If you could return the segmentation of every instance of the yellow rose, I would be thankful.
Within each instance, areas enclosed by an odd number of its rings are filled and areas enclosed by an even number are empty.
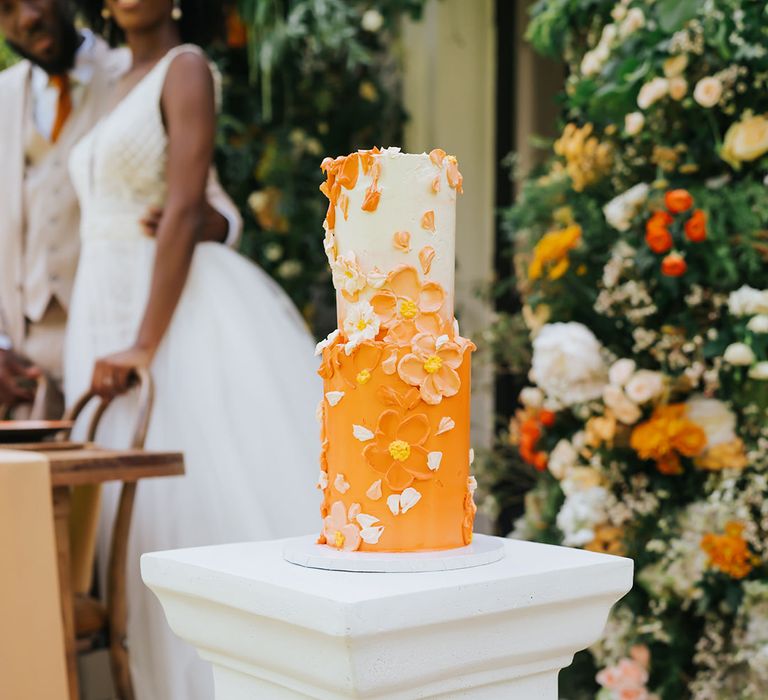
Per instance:
[[[764,116],[756,115],[748,115],[739,122],[733,124],[727,131],[720,155],[727,162],[735,169],[740,170],[742,162],[755,160],[768,151],[768,121]]]

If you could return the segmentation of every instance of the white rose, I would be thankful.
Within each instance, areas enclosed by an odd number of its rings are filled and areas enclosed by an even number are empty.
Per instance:
[[[736,342],[729,345],[724,352],[723,359],[730,364],[737,366],[744,366],[753,364],[756,360],[754,353],[750,347],[744,343],[740,342]]]
[[[761,334],[768,333],[768,315],[764,314],[758,314],[750,319],[747,325],[747,328],[754,333]]]
[[[721,81],[715,77],[708,76],[703,78],[698,81],[694,89],[693,96],[695,101],[701,106],[706,108],[710,108],[716,105],[720,101],[723,91],[723,87]]]
[[[616,418],[622,423],[628,425],[632,425],[638,421],[642,414],[638,406],[629,399],[620,387],[611,384],[605,387],[603,393],[603,400],[606,406],[611,409]]]
[[[370,32],[378,32],[383,25],[384,19],[380,12],[375,9],[368,9],[363,15],[361,21],[361,25],[364,30]]]
[[[634,360],[625,358],[616,361],[611,367],[609,371],[609,380],[611,384],[622,387],[627,383],[634,373],[636,368],[636,364]]]
[[[750,369],[748,373],[750,378],[760,380],[768,380],[768,361],[763,361],[756,364]]]
[[[664,379],[661,373],[648,370],[638,370],[626,385],[625,389],[628,397],[637,404],[643,404],[653,399],[662,393],[664,386]]]
[[[599,398],[607,381],[607,369],[602,358],[602,347],[592,332],[583,324],[571,322],[548,324],[544,325],[534,340],[531,376],[535,382],[545,393],[549,399],[563,406],[568,406]]]
[[[607,222],[619,231],[625,231],[629,229],[631,219],[636,215],[639,208],[646,202],[650,187],[645,183],[639,183],[609,201],[603,208],[603,212]]]
[[[669,93],[671,98],[677,101],[679,101],[683,99],[687,93],[688,85],[687,81],[681,77],[674,77],[669,80]]]
[[[735,316],[741,316],[768,313],[768,290],[758,290],[743,284],[741,288],[733,292],[729,295],[728,304],[730,313]]]
[[[544,399],[544,395],[542,391],[535,387],[526,387],[521,390],[519,397],[520,403],[524,406],[530,408],[539,408],[543,405]]]
[[[641,28],[645,25],[645,17],[643,11],[639,8],[631,8],[622,22],[620,26],[619,33],[622,38],[625,38]]]
[[[685,53],[678,55],[667,58],[663,65],[663,69],[665,77],[672,78],[680,76],[688,65],[688,57]]]
[[[558,480],[562,480],[565,476],[578,463],[578,453],[571,443],[565,439],[561,439],[556,445],[550,454],[548,462],[548,467],[553,476]]]
[[[656,77],[641,87],[637,100],[638,107],[643,110],[648,108],[667,94],[669,89],[669,83],[666,78]]]
[[[595,51],[588,51],[583,57],[580,68],[583,76],[591,76],[599,73],[602,67],[602,63],[598,55]]]
[[[644,126],[645,118],[642,112],[633,112],[625,115],[625,130],[628,135],[633,136],[641,132]]]
[[[693,396],[686,402],[687,410],[687,417],[702,428],[705,432],[707,437],[707,448],[717,445],[731,442],[736,439],[736,417],[723,402],[701,396]]]

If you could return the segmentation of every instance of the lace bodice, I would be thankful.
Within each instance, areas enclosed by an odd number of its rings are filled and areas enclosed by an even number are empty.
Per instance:
[[[167,137],[163,123],[160,101],[167,71],[175,56],[185,52],[201,52],[197,46],[183,45],[170,50],[111,111],[73,149],[70,159],[71,176],[79,197],[82,217],[81,234],[84,241],[93,238],[130,238],[143,236],[139,222],[150,206],[163,204],[166,191],[166,177]]]

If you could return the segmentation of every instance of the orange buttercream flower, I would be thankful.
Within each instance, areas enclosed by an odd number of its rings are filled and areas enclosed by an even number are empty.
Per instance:
[[[388,276],[383,289],[374,294],[370,302],[383,327],[389,330],[388,339],[401,345],[409,344],[414,335],[420,332],[430,332],[438,335],[442,325],[438,312],[445,301],[445,293],[442,287],[434,282],[421,283],[417,270],[411,266],[403,265],[394,269]]]
[[[706,533],[701,540],[701,547],[709,558],[708,565],[736,579],[741,579],[748,575],[760,559],[749,550],[748,544],[742,535],[744,528],[742,523],[731,521],[725,525],[725,534]]]
[[[674,214],[677,214],[685,212],[693,206],[693,199],[690,193],[684,189],[669,190],[665,195],[665,205],[670,212]]]
[[[630,444],[641,459],[651,459],[656,461],[658,470],[664,474],[678,474],[683,472],[679,456],[696,457],[704,452],[707,441],[706,434],[701,427],[686,417],[687,407],[683,404],[670,404],[670,405],[658,407],[650,419],[636,426],[631,435]]]
[[[414,337],[411,346],[412,352],[404,356],[398,363],[398,373],[401,379],[408,384],[419,387],[421,397],[426,403],[434,405],[440,403],[443,397],[450,397],[458,393],[461,383],[457,370],[462,365],[463,353],[456,343],[448,341],[438,345],[438,338],[428,333],[421,333]]]
[[[370,342],[364,342],[357,347],[350,357],[339,351],[337,363],[342,377],[353,388],[367,384],[370,380],[374,369],[378,366],[383,350],[380,346]]]
[[[412,414],[403,420],[397,411],[389,409],[384,411],[379,417],[375,435],[375,440],[364,448],[363,455],[367,463],[376,471],[383,474],[387,484],[393,491],[401,491],[411,485],[415,479],[424,480],[431,478],[433,473],[429,468],[427,460],[427,451],[423,446],[430,434],[429,422],[425,414]]]
[[[706,227],[706,213],[700,209],[695,209],[684,225],[684,230],[686,238],[692,242],[701,242],[705,240],[707,236]]]
[[[661,271],[665,276],[674,277],[681,277],[687,270],[687,264],[683,256],[677,253],[671,253],[662,260]]]
[[[581,239],[582,231],[579,225],[574,224],[562,230],[552,231],[544,235],[534,248],[533,257],[528,269],[528,275],[531,280],[539,279],[545,272],[550,280],[557,280],[565,274],[570,265],[569,254],[579,243]]]

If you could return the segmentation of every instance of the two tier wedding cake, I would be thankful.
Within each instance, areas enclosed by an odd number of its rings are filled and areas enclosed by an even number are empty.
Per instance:
[[[322,427],[322,449],[319,485],[323,492],[321,544],[348,551],[408,552],[457,548],[471,543],[475,506],[473,500],[474,478],[470,476],[470,358],[475,345],[460,336],[454,313],[455,213],[457,195],[462,192],[462,178],[455,158],[438,148],[427,154],[405,154],[395,148],[373,149],[322,161],[326,180],[320,188],[330,201],[325,222],[325,245],[337,294],[338,328],[317,346],[325,392],[320,411]]]

